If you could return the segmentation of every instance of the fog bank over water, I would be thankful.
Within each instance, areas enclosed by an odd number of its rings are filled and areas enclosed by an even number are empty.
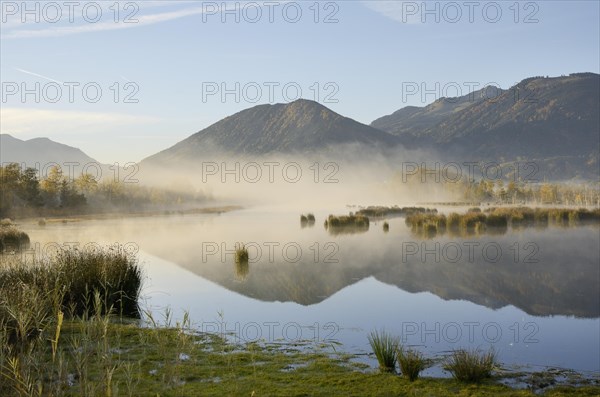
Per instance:
[[[176,187],[186,190],[194,190],[202,192],[216,201],[249,206],[264,206],[302,210],[306,208],[324,208],[350,204],[369,205],[402,205],[425,201],[446,201],[456,199],[456,195],[433,183],[423,184],[423,189],[401,186],[402,172],[414,171],[414,167],[423,164],[439,164],[438,156],[431,152],[405,150],[401,148],[390,149],[356,144],[346,144],[326,148],[309,154],[297,153],[270,155],[242,155],[208,150],[194,162],[180,162],[172,161],[162,167],[144,162],[140,163],[139,181],[143,184]]]

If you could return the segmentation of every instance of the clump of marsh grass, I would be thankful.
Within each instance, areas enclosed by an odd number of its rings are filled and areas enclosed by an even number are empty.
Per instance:
[[[241,281],[245,281],[249,274],[249,253],[245,245],[241,244],[236,247],[235,258],[235,276],[236,280]]]
[[[123,249],[114,247],[109,249],[98,248],[93,250],[80,251],[75,249],[61,250],[55,256],[44,261],[26,264],[19,260],[4,264],[0,270],[0,324],[4,326],[11,345],[27,344],[39,334],[39,330],[44,329],[50,318],[63,311],[71,316],[89,317],[92,313],[109,314],[114,311],[124,316],[139,317],[138,300],[142,282],[142,272],[135,258]],[[98,305],[95,295],[99,296],[102,306]]]
[[[314,225],[315,221],[315,217],[314,214],[310,213],[309,213],[306,215],[302,214],[300,218],[301,226],[303,227],[310,226]]]
[[[369,219],[367,216],[356,214],[351,214],[346,216],[339,216],[329,215],[328,219],[327,219],[329,227],[369,227]]]
[[[389,232],[389,224],[388,222],[384,222],[383,225],[383,231],[385,232]]]
[[[420,372],[426,369],[432,365],[432,361],[424,357],[423,354],[413,349],[405,349],[401,346],[397,352],[397,358],[401,374],[412,382],[418,379]]]
[[[369,343],[378,361],[380,370],[383,372],[394,372],[396,367],[397,359],[397,354],[400,344],[399,338],[390,334],[385,331],[381,331],[373,330],[368,336]]]
[[[14,225],[10,219],[5,219],[0,222],[0,252],[11,251],[18,251],[29,248],[30,243],[30,239],[27,233],[20,230]]]
[[[497,362],[497,358],[495,350],[491,349],[487,352],[482,352],[478,350],[455,350],[450,356],[443,368],[452,373],[453,377],[461,381],[472,383],[476,383],[480,382],[484,379],[491,377],[492,372],[496,366]]]
[[[341,234],[345,234],[360,233],[368,231],[370,223],[367,216],[351,213],[346,216],[339,216],[329,215],[324,224],[325,228],[329,231],[329,233],[334,235]]]
[[[63,300],[63,306],[70,309],[77,315],[89,314],[91,310],[90,304],[93,300],[94,293],[98,292],[102,298],[104,310],[112,308],[122,315],[133,317],[139,317],[138,301],[143,276],[135,258],[119,246],[107,249],[100,248],[82,251],[74,250],[63,250],[58,253],[55,260],[57,269],[60,273],[55,282],[56,285],[63,285],[65,292]]]
[[[249,259],[249,254],[247,249],[244,244],[241,244],[236,247],[235,258],[235,262],[238,263],[248,263]]]
[[[390,207],[380,206],[369,206],[369,207],[361,209],[356,213],[359,215],[363,215],[369,217],[374,217],[378,218],[394,216],[406,216],[416,214],[438,213],[436,209],[432,209],[421,207],[402,207],[394,206]]]

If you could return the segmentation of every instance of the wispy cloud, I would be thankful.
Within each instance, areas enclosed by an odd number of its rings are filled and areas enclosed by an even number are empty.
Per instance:
[[[195,7],[181,10],[145,15],[135,16],[136,22],[126,23],[124,22],[116,23],[112,20],[103,22],[71,24],[70,26],[62,26],[37,29],[22,29],[16,28],[2,35],[3,39],[33,38],[48,37],[57,37],[75,34],[106,31],[129,29],[146,26],[190,16],[195,15],[203,14],[203,7]]]
[[[407,24],[413,25],[422,23],[420,12],[415,12],[414,7],[420,7],[421,3],[401,1],[362,1],[362,4],[367,7],[388,18]]]
[[[56,23],[35,23],[28,21],[23,24],[17,14],[1,24],[2,28],[1,39],[35,38],[50,37],[57,37],[76,34],[129,29],[137,28],[197,15],[201,15],[210,10],[210,13],[217,13],[224,10],[231,10],[252,2],[243,1],[239,2],[214,2],[209,10],[206,6],[196,7],[191,7],[165,12],[144,14],[144,12],[161,7],[170,7],[191,4],[187,1],[150,1],[146,2],[131,2],[139,8],[131,16],[131,22],[124,21],[126,12],[122,11],[122,20],[117,23],[113,20],[114,11],[108,8],[113,6],[112,1],[102,4],[104,17],[100,22],[90,23],[85,21],[79,15],[71,24],[66,17]],[[46,27],[32,29],[41,25]],[[286,3],[290,0],[284,0],[280,3]]]
[[[65,84],[62,82],[49,77],[36,73],[19,68],[13,68],[16,70],[23,73],[34,76],[50,81],[55,82],[61,84]]]
[[[139,116],[116,113],[36,109],[14,108],[0,108],[0,133],[5,133],[17,136],[21,134],[28,135],[47,135],[51,133],[70,134],[94,134],[101,133],[125,126],[156,123],[162,119],[150,116]]]

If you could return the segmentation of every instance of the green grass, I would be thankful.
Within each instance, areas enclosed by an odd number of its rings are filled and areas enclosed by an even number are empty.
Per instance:
[[[485,352],[481,352],[477,350],[456,350],[449,357],[444,367],[447,371],[451,372],[454,378],[460,381],[471,383],[478,383],[492,376],[492,372],[497,365],[496,353],[492,350]]]
[[[39,335],[39,330],[44,328],[58,312],[68,313],[69,317],[88,317],[93,313],[107,314],[110,310],[124,316],[139,317],[138,301],[142,280],[142,272],[135,258],[120,248],[99,248],[92,250],[80,251],[72,249],[59,251],[54,257],[42,262],[24,263],[19,260],[4,260],[0,268],[0,327],[4,327],[7,341],[14,345],[26,345]]]
[[[424,357],[422,353],[412,349],[405,349],[401,346],[397,353],[397,358],[401,374],[411,382],[413,382],[418,379],[420,372],[432,365],[432,361]]]
[[[194,333],[189,330],[189,318],[167,328],[163,322],[159,327],[141,327],[137,324],[111,322],[102,317],[86,321],[76,320],[63,323],[53,360],[52,343],[47,339],[54,339],[54,329],[48,329],[48,338],[42,338],[33,352],[13,358],[0,358],[0,396],[22,395],[67,396],[93,395],[98,396],[305,396],[364,396],[509,397],[533,397],[598,396],[599,387],[558,387],[539,394],[526,390],[517,390],[489,381],[479,384],[468,384],[452,379],[419,378],[413,382],[395,374],[368,370],[362,365],[353,363],[349,355],[329,353],[318,346],[307,351],[265,343],[230,344],[217,335]]]
[[[399,338],[390,334],[385,331],[381,331],[373,330],[368,336],[369,343],[378,361],[380,370],[383,372],[394,372],[396,367],[397,359],[397,352],[400,346]]]

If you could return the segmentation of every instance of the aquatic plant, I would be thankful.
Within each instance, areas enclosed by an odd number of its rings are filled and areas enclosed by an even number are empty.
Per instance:
[[[453,377],[461,381],[472,383],[477,383],[486,378],[490,378],[493,371],[497,364],[496,352],[492,348],[487,352],[481,352],[478,350],[455,350],[449,357],[443,368],[452,373]]]
[[[397,359],[397,354],[400,344],[399,338],[390,334],[385,331],[381,331],[373,330],[368,336],[369,343],[378,361],[380,370],[383,372],[394,372],[396,367]]]

